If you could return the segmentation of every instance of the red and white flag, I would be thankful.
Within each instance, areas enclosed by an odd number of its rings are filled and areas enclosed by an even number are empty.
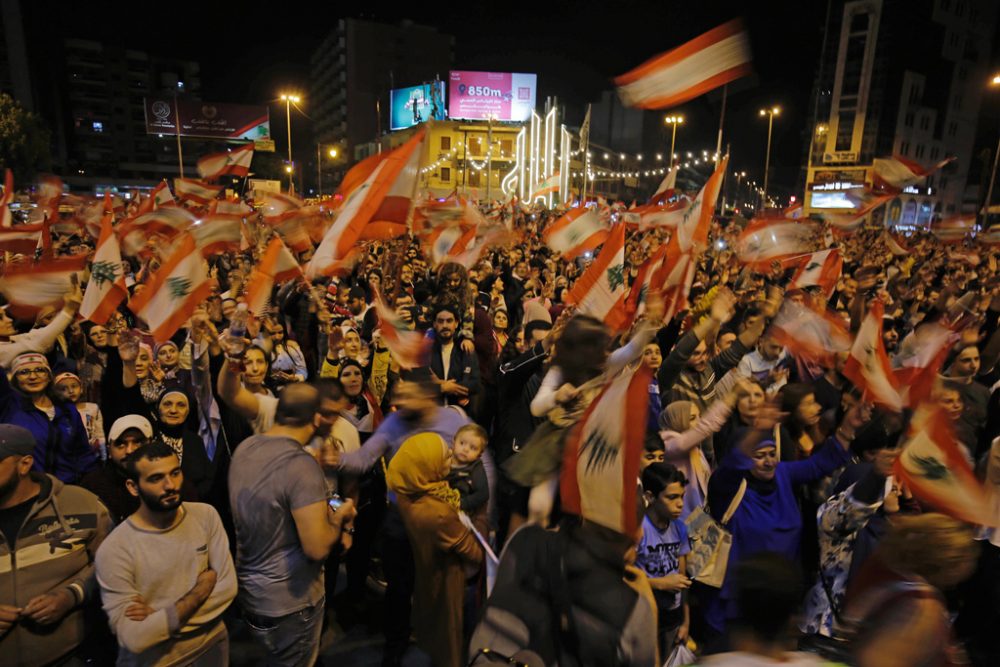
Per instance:
[[[900,156],[893,156],[889,158],[877,158],[873,160],[873,188],[897,192],[901,191],[904,187],[918,183],[929,175],[955,159],[954,157],[949,157],[929,167],[924,167],[916,162]]]
[[[174,189],[179,199],[183,201],[190,201],[202,206],[206,205],[215,200],[223,187],[207,184],[198,179],[178,178],[174,178]]]
[[[925,403],[918,408],[910,423],[907,441],[895,463],[894,472],[919,501],[962,521],[985,526],[997,526],[999,518],[992,510],[994,504],[975,475],[956,441],[947,416],[940,407]]]
[[[645,431],[644,420],[637,417],[647,413],[652,372],[644,363],[623,371],[608,382],[567,436],[560,481],[561,502],[563,509],[621,534],[631,536],[638,529],[637,504],[637,481]]]
[[[885,238],[886,246],[893,255],[898,256],[905,256],[910,254],[911,250],[905,238],[901,235],[893,232],[887,229]]]
[[[260,318],[264,315],[269,304],[274,285],[302,277],[302,270],[297,261],[278,236],[274,236],[270,241],[261,260],[252,273],[248,283],[246,298],[250,311]]]
[[[895,369],[894,374],[904,400],[908,407],[915,408],[921,403],[930,400],[938,375],[953,344],[959,337],[955,331],[938,322],[930,322],[917,327],[913,333],[901,342],[900,349],[894,360]]]
[[[531,192],[529,201],[534,201],[539,198],[542,198],[548,195],[556,193],[559,191],[559,186],[560,176],[558,172],[553,174],[537,185],[535,190]]]
[[[9,208],[9,204],[13,201],[14,192],[13,175],[10,168],[5,169],[4,189],[0,201],[0,228],[7,228],[12,226],[12,215]]]
[[[137,217],[165,206],[175,206],[176,202],[170,190],[166,180],[164,179],[151,191],[150,196],[140,203],[136,211],[135,216]]]
[[[623,330],[626,322],[625,301],[627,292],[625,266],[625,225],[619,222],[611,231],[600,253],[574,284],[567,297],[567,303],[577,305],[577,314],[588,315],[603,321],[614,333]]]
[[[814,286],[820,287],[828,299],[832,294],[841,275],[843,262],[839,249],[834,248],[813,253],[804,258],[800,263],[787,289],[802,289]]]
[[[652,205],[664,203],[675,195],[676,179],[680,165],[675,163],[667,172],[664,178],[651,198],[648,203]]]
[[[632,325],[645,310],[646,306],[646,300],[650,292],[654,276],[658,273],[666,256],[667,246],[660,246],[655,252],[640,265],[634,282],[629,289],[625,307],[626,315],[626,329]]]
[[[837,355],[848,352],[853,344],[846,324],[841,317],[827,310],[817,311],[786,299],[771,325],[770,333],[779,342],[795,357],[807,361],[815,362],[832,368]]]
[[[894,193],[888,194],[868,188],[853,188],[845,193],[846,198],[853,204],[854,210],[847,213],[820,213],[819,216],[824,222],[828,223],[835,232],[842,236],[848,235],[861,227],[870,214],[895,197]]]
[[[196,246],[194,239],[189,235],[185,235],[164,264],[152,275],[147,285],[132,298],[129,307],[137,316],[146,322],[156,342],[161,343],[169,339],[190,317],[198,306],[208,298],[212,291],[214,282],[209,276],[207,264]]]
[[[261,215],[268,224],[275,225],[286,219],[293,213],[304,206],[304,202],[297,197],[284,193],[263,193],[255,202],[259,207]]]
[[[410,369],[428,364],[427,356],[430,346],[430,339],[425,338],[420,332],[409,329],[403,321],[383,300],[380,294],[376,293],[374,303],[378,320],[378,329],[381,333],[382,340],[401,368]]]
[[[730,156],[726,155],[719,161],[715,170],[694,200],[684,213],[683,217],[678,223],[675,234],[682,252],[692,251],[696,254],[700,254],[707,245],[709,231],[728,162]]]
[[[90,268],[90,276],[80,309],[80,315],[85,319],[100,325],[105,324],[128,294],[118,240],[113,231],[113,211],[108,211],[103,218],[100,234]],[[106,203],[110,201],[109,192],[105,198]]]
[[[198,248],[206,258],[222,252],[233,251],[239,251],[243,238],[242,234],[243,216],[224,214],[213,214],[209,213],[191,224],[188,231],[194,239]]]
[[[241,200],[229,201],[231,200],[214,200],[211,205],[211,212],[226,215],[238,215],[244,217],[251,215],[254,211],[251,207]]]
[[[421,129],[405,144],[385,155],[362,184],[353,189],[340,208],[336,218],[326,233],[306,269],[306,277],[311,280],[322,275],[330,275],[348,255],[367,225],[375,223],[401,224],[405,232],[405,224],[416,195],[419,167],[425,131]]]
[[[975,214],[969,215],[961,215],[953,216],[932,224],[931,231],[942,243],[949,244],[958,244],[963,242],[974,230],[976,219]]]
[[[15,254],[32,255],[41,242],[41,238],[43,230],[43,224],[22,225],[0,228],[0,251],[10,252]]]
[[[646,109],[660,109],[676,106],[751,73],[751,59],[748,36],[740,20],[732,20],[668,52],[658,55],[615,80],[622,103],[628,106]]]
[[[593,208],[578,207],[570,211],[548,226],[542,233],[542,239],[553,251],[559,253],[565,259],[569,260],[577,257],[600,246],[608,237],[610,229],[600,219],[598,212]]]
[[[147,243],[154,241],[156,237],[163,237],[169,241],[189,229],[196,219],[192,212],[179,206],[164,206],[120,224],[118,230],[125,253],[131,255],[136,255],[145,248]]]
[[[197,168],[199,175],[202,179],[213,180],[225,175],[244,177],[248,176],[254,150],[254,145],[250,143],[233,150],[209,155],[200,158],[197,163]]]
[[[473,227],[464,228],[457,226],[435,228],[427,238],[427,244],[429,245],[433,266],[438,266],[443,263],[451,261],[456,257],[462,254],[475,240],[477,229]]]
[[[814,224],[797,220],[764,217],[752,219],[734,244],[738,260],[760,271],[769,271],[771,263],[775,261],[781,262],[794,257],[800,257],[808,253],[814,245],[817,228]]]
[[[86,258],[82,256],[66,259],[51,259],[35,262],[27,261],[22,263],[9,265],[0,280],[0,292],[10,304],[10,313],[20,318],[32,318],[44,307],[61,307],[63,298],[70,288],[73,274],[79,279],[85,267]]]
[[[59,206],[63,195],[64,189],[63,182],[57,176],[51,175],[44,175],[40,177],[36,192],[37,211],[42,214],[42,219],[52,222],[59,220]]]
[[[904,406],[897,381],[884,346],[882,335],[884,306],[881,300],[875,300],[860,327],[843,370],[843,374],[859,389],[863,391],[866,399],[872,401],[896,412],[901,412]]]
[[[673,201],[656,204],[650,204],[640,207],[634,211],[622,214],[623,218],[631,222],[638,218],[637,222],[639,231],[645,231],[652,228],[675,228],[689,219],[689,211],[695,202],[683,195]]]

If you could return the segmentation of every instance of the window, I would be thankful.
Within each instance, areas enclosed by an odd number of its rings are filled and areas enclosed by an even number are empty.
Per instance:
[[[961,94],[956,94],[953,99],[953,106],[956,110],[960,110],[962,105],[963,100]]]
[[[440,147],[442,151],[449,151],[451,148],[451,136],[442,136],[440,140]]]
[[[96,133],[103,133],[104,129],[103,123],[99,121],[92,121],[92,130]]]
[[[867,13],[854,15],[851,20],[851,26],[850,28],[851,32],[856,32],[865,31],[868,29],[869,17]]]
[[[478,136],[473,136],[468,138],[468,148],[470,153],[477,156],[482,155],[483,151],[483,145],[482,138]]]
[[[907,127],[913,127],[914,115],[912,112],[908,112],[905,116],[904,121],[904,125]]]
[[[852,110],[842,110],[839,115],[836,140],[835,145],[835,150],[840,151],[848,151],[852,149],[855,118],[855,112]]]
[[[909,101],[911,104],[915,103],[919,100],[920,94],[920,90],[918,84],[912,84],[910,88]]]
[[[956,136],[957,132],[957,123],[954,121],[950,121],[948,128],[948,135],[952,137]]]
[[[469,173],[469,185],[473,187],[480,187],[481,170],[472,169]]]
[[[939,150],[937,146],[931,148],[929,157],[933,160],[937,159],[939,155]]]
[[[442,167],[440,170],[440,180],[445,181],[450,181],[451,177],[450,168],[446,167]]]
[[[923,145],[919,144],[915,146],[914,153],[914,158],[920,159],[923,157],[925,148]]]
[[[511,157],[513,156],[513,141],[509,139],[503,139],[500,143],[501,152],[504,156]]]
[[[907,141],[903,141],[900,145],[900,154],[904,156],[908,154],[909,147],[909,143]]]
[[[925,115],[921,117],[920,122],[920,129],[924,131],[928,130],[930,126],[930,121],[929,117]]]

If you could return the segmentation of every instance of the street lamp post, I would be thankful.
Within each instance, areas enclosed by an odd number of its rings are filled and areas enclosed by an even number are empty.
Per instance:
[[[734,175],[737,180],[737,186],[736,195],[735,199],[738,201],[741,196],[741,188],[742,180],[746,175],[746,171],[741,171],[739,172],[735,172]],[[736,209],[739,210],[739,204],[735,202]]]
[[[995,154],[984,207],[983,223],[982,227],[988,229],[990,216],[990,207],[992,199],[993,189],[997,171],[998,163],[1000,160],[1000,138],[998,138],[998,142]],[[990,83],[991,86],[1000,86],[1000,74],[993,77]]]
[[[671,168],[673,167],[674,153],[676,134],[678,125],[683,124],[685,118],[681,115],[672,115],[664,118],[665,124],[672,126],[672,133],[670,153],[671,158],[670,163]]]
[[[288,149],[288,157],[289,169],[285,170],[289,173],[290,190],[291,189],[294,172],[292,165],[292,148],[291,137],[290,114],[290,107],[292,103],[296,104],[301,101],[301,97],[294,94],[282,93],[279,98],[286,103],[286,118]]]
[[[765,163],[764,178],[762,193],[762,199],[761,208],[766,208],[767,200],[767,196],[769,164],[769,160],[772,136],[773,117],[780,114],[780,107],[775,106],[769,109],[760,109],[759,116],[768,116],[768,134]]]
[[[321,144],[317,142],[317,184],[318,196],[321,200],[322,196],[321,173],[322,161]],[[335,159],[338,155],[338,151],[336,147],[332,147],[328,150],[328,154],[331,159]]]

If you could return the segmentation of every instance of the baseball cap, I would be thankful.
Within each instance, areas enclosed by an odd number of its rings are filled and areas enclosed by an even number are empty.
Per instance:
[[[149,421],[141,415],[131,414],[122,417],[116,420],[112,425],[109,431],[109,442],[115,443],[128,429],[137,429],[147,438],[153,437],[153,430]]]
[[[33,454],[35,446],[35,439],[31,432],[23,427],[12,424],[0,424],[0,460],[12,456],[25,456]]]

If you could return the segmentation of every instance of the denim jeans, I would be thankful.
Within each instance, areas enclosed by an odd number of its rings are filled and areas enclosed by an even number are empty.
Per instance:
[[[288,615],[275,618],[257,616],[244,610],[243,617],[255,640],[267,650],[266,664],[270,667],[313,667],[318,655],[324,612],[324,600],[320,600],[317,604]]]

